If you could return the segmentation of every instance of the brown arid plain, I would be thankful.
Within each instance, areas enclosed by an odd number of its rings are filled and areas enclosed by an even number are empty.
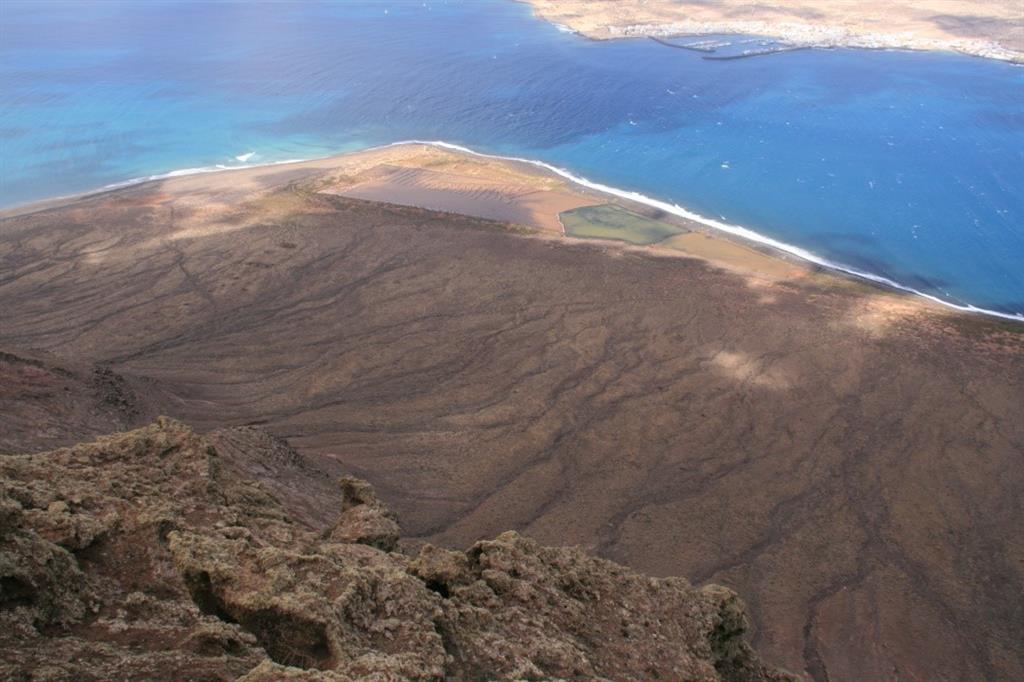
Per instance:
[[[536,169],[410,145],[307,163],[168,179],[7,212],[0,223],[0,450],[47,450],[170,415],[201,431],[261,425],[332,475],[350,474],[370,481],[412,538],[458,549],[513,529],[546,544],[575,545],[645,573],[728,585],[747,601],[756,627],[753,643],[767,662],[821,680],[1024,680],[1024,325],[966,314],[807,267],[700,231],[697,225],[662,248],[566,238],[552,217],[569,207],[609,201]],[[302,516],[337,515],[310,502]]]
[[[824,2],[805,0],[778,0],[770,2],[750,2],[746,0],[529,0],[521,0],[531,5],[538,16],[592,38],[603,39],[651,35],[743,34],[768,36],[807,46],[940,50],[954,50],[969,54],[1015,62],[1024,62],[1024,5],[1018,0],[831,0]]]

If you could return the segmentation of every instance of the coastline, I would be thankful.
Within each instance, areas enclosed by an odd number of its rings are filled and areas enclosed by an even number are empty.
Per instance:
[[[592,181],[542,161],[513,157],[508,157],[477,152],[461,146],[439,141],[422,141],[412,140],[401,143],[430,144],[481,157],[529,164],[552,172],[572,182],[592,190],[648,206],[758,245],[770,248],[832,271],[838,272],[888,288],[915,295],[947,307],[964,312],[989,315],[1017,322],[1024,322],[1024,314],[1013,314],[981,308],[970,304],[959,304],[946,301],[936,296],[918,290],[882,276],[860,270],[822,257],[806,249],[759,233],[751,229],[706,217],[680,206],[649,197],[641,193],[617,188]]]
[[[333,154],[327,156],[308,159],[293,159],[235,166],[221,164],[180,169],[138,177],[112,183],[95,188],[12,205],[0,208],[0,219],[19,216],[60,206],[66,203],[142,184],[174,178],[205,174],[302,163],[333,158],[340,155]]]
[[[1024,324],[1024,314],[1014,314],[948,301],[885,277],[830,260],[802,247],[773,238],[746,227],[707,217],[681,206],[636,192],[607,185],[587,179],[568,170],[539,160],[480,152],[464,146],[440,140],[412,140],[398,141],[347,152],[309,159],[287,160],[227,167],[219,166],[187,168],[126,180],[88,191],[0,209],[0,219],[12,218],[58,207],[79,200],[163,180],[219,173],[233,173],[285,166],[329,168],[333,162],[380,151],[410,146],[427,146],[477,158],[506,163],[523,164],[553,175],[591,192],[644,206],[707,228],[711,235],[734,239],[741,243],[769,251],[776,258],[790,258],[819,267],[829,272],[883,289],[909,295],[963,313],[981,315]],[[563,239],[576,239],[562,234]],[[644,250],[659,246],[654,244]]]
[[[787,7],[757,6],[751,18],[736,19],[731,15],[752,11],[745,7],[696,7],[659,2],[641,4],[622,2],[613,7],[599,0],[579,0],[557,3],[547,0],[516,0],[530,6],[535,16],[552,24],[562,31],[570,31],[591,40],[611,40],[627,38],[726,35],[766,36],[794,47],[824,49],[846,48],[880,50],[940,51],[1024,65],[1024,49],[1003,45],[996,38],[962,36],[930,24],[923,15],[892,16],[886,13],[872,15],[870,8],[863,11],[863,16],[830,15],[802,5],[799,0],[781,4]],[[951,10],[949,18],[966,23],[981,19],[994,23],[1007,20],[997,13],[975,17],[971,7],[964,7],[959,14]],[[878,22],[892,20],[895,28],[884,32],[873,28]],[[808,17],[808,21],[794,21],[799,17]]]
[[[637,24],[622,26],[609,26],[606,35],[585,33],[561,24],[557,25],[585,38],[593,40],[613,40],[635,38],[703,37],[719,35],[764,36],[786,44],[789,49],[847,49],[918,52],[947,52],[966,56],[1005,62],[1024,67],[1024,54],[987,42],[965,41],[946,41],[934,39],[908,38],[886,34],[856,34],[839,27],[827,27],[817,31],[803,26],[779,24],[768,22],[683,22],[660,24]]]

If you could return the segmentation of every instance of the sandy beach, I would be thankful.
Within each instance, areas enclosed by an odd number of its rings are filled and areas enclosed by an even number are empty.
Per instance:
[[[850,47],[876,49],[944,50],[1018,63],[1024,62],[1024,11],[1016,0],[914,0],[894,3],[841,1],[816,3],[799,0],[755,4],[734,0],[713,3],[666,0],[523,0],[532,6],[538,16],[594,39],[611,39],[624,37],[725,34],[761,35],[780,39],[795,46],[818,47]]]

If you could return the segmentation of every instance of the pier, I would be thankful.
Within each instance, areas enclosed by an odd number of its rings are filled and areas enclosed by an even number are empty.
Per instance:
[[[702,59],[709,60],[735,60],[788,52],[810,49],[811,46],[783,46],[759,50],[749,50],[738,54],[728,55],[705,55]]]
[[[714,53],[718,48],[729,46],[729,42],[707,41],[702,41],[686,44],[679,44],[670,42],[665,39],[653,36],[647,36],[652,40],[667,47],[707,53]]]

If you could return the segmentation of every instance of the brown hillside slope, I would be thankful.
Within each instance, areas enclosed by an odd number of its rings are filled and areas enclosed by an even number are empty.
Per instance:
[[[284,189],[262,195],[243,184],[275,188],[321,171],[273,169],[170,180],[92,198],[0,222],[0,348],[40,348],[83,363],[104,363],[132,383],[149,377],[145,394],[165,412],[206,429],[258,421],[333,474],[346,470],[372,482],[411,535],[459,550],[512,527],[549,544],[575,544],[646,573],[720,582],[743,594],[757,627],[754,643],[770,662],[827,679],[1024,679],[1024,338],[1017,327],[918,305],[905,298],[821,275],[777,282],[746,278],[703,263],[603,245],[567,244],[515,234],[494,223]]]
[[[152,419],[157,413],[150,401],[151,382],[133,380],[117,374],[106,367],[83,363],[68,362],[51,354],[38,352],[6,352],[0,348],[0,452],[12,453],[58,447],[72,444],[85,438],[125,429],[131,425]]]
[[[543,548],[511,531],[462,553],[425,546],[414,559],[395,553],[398,526],[364,481],[343,478],[335,500],[335,523],[322,533],[301,525],[261,484],[233,473],[236,468],[266,464],[303,475],[309,468],[284,444],[248,433],[227,463],[212,444],[173,420],[161,419],[147,428],[48,453],[0,457],[0,675],[3,679],[98,680],[320,680],[636,679],[781,681],[795,678],[763,667],[742,639],[747,623],[737,595],[717,585],[696,589],[680,578],[651,579],[572,549]]]

